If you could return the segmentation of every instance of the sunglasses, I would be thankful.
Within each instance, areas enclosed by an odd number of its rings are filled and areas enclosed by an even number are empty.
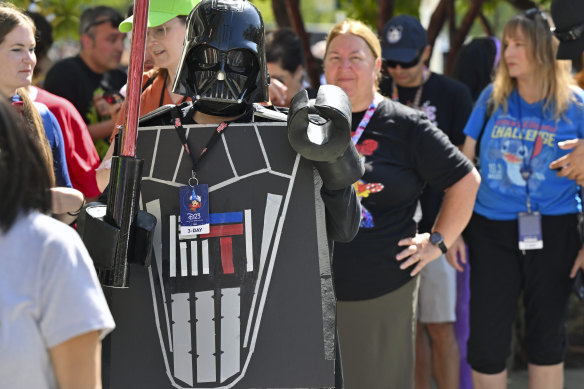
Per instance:
[[[408,69],[418,65],[421,59],[421,55],[415,57],[412,61],[408,62],[404,62],[388,60],[384,60],[383,63],[385,67],[394,68],[395,68],[399,65],[402,69]]]
[[[534,21],[536,20],[536,16],[540,15],[539,16],[544,23],[549,27],[549,23],[546,15],[544,12],[537,8],[532,8],[525,11],[524,10],[524,15],[529,19]]]

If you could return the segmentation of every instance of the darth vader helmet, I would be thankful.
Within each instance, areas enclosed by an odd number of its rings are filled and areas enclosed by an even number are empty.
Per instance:
[[[267,71],[264,46],[264,25],[261,15],[255,6],[245,0],[202,0],[192,11],[187,20],[187,26],[183,50],[172,92],[194,98],[199,110],[208,114],[226,116],[241,113],[253,102],[263,102],[268,100],[269,77]]]

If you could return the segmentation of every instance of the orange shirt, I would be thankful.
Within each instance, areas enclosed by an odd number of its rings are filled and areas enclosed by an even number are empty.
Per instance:
[[[165,86],[165,76],[158,74],[150,85],[142,92],[140,102],[140,116],[144,115],[163,105],[170,104],[174,104],[169,93]],[[112,142],[118,131],[118,126],[123,124],[126,105],[125,100],[120,110],[116,121],[114,130],[110,139]],[[159,71],[155,68],[143,74],[142,87],[146,84],[146,82]],[[161,95],[162,97],[162,105],[160,105]],[[186,101],[190,101],[189,97]]]

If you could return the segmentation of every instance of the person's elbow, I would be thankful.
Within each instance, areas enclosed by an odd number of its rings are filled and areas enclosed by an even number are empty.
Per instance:
[[[472,199],[473,203],[475,199],[481,182],[481,178],[479,173],[476,168],[471,169],[468,173],[446,190],[446,196],[456,196],[457,198],[461,198]]]

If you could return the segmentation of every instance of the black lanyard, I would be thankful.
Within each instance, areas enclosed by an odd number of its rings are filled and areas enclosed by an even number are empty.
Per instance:
[[[164,105],[163,102],[166,90],[168,76],[165,76],[164,80],[160,97],[159,102],[159,107],[161,107]],[[185,102],[187,98],[186,95],[178,105],[179,104],[181,104]],[[171,98],[171,102],[173,101]]]
[[[206,155],[209,150],[216,144],[223,132],[231,122],[221,122],[215,131],[214,131],[206,145],[201,152],[197,159],[190,151],[192,148],[186,135],[186,129],[182,126],[180,110],[176,106],[171,109],[171,112],[173,122],[176,132],[192,162],[192,171],[193,175],[192,178],[195,178],[198,165]]]
[[[531,202],[529,190],[529,180],[533,172],[531,164],[534,156],[535,146],[541,130],[544,119],[544,112],[542,112],[542,116],[539,122],[535,139],[531,153],[528,160],[526,155],[521,165],[520,170],[521,175],[525,182],[526,194],[526,204],[527,212],[531,212]],[[516,103],[518,108],[519,124],[521,135],[521,142],[522,146],[526,148],[525,141],[524,136],[525,138],[523,123],[523,119],[521,105],[521,98],[517,90],[517,96]]]

